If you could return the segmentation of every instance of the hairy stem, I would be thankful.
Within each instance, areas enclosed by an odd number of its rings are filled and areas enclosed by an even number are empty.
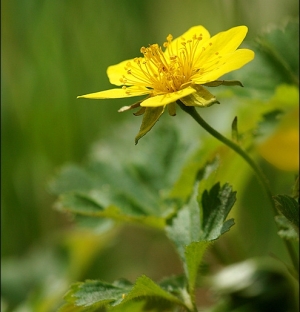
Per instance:
[[[270,187],[268,182],[266,178],[261,170],[247,153],[238,145],[236,143],[225,137],[209,125],[198,113],[194,107],[190,106],[185,106],[182,102],[178,100],[177,104],[187,113],[202,127],[209,133],[217,139],[229,147],[242,157],[249,165],[253,170],[259,182],[263,188],[269,200],[275,217],[278,214]],[[290,242],[286,240],[283,240],[285,244],[294,266],[298,273],[298,261],[296,256],[293,250]]]

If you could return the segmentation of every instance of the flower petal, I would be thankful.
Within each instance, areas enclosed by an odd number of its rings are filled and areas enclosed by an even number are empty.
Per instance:
[[[213,48],[213,47],[218,50],[220,54],[224,54],[226,53],[235,51],[240,45],[246,36],[248,29],[246,26],[237,26],[223,32],[221,32],[212,37],[210,41],[212,43],[211,47]]]
[[[146,88],[133,86],[131,87],[115,89],[112,89],[98,92],[79,96],[77,98],[98,99],[104,99],[123,98],[139,96],[147,94],[149,94],[153,91]]]
[[[182,45],[181,45],[183,37],[186,40],[184,41],[191,40],[195,35],[198,36],[202,35],[202,40],[203,42],[209,39],[210,39],[210,34],[206,28],[201,25],[198,26],[196,26],[192,27],[182,35],[173,40],[169,46],[167,48],[165,52],[166,53],[170,55],[174,54],[170,51],[174,51],[177,55],[179,49],[182,48]]]
[[[207,68],[206,69],[204,65],[203,72],[200,76],[192,80],[196,84],[202,84],[213,81],[217,79],[227,73],[236,70],[240,68],[249,62],[254,58],[254,51],[247,49],[239,49],[223,58],[222,62],[214,64]]]
[[[195,92],[197,91],[192,87],[188,87],[184,89],[176,92],[160,95],[158,95],[148,98],[141,103],[140,105],[143,107],[155,107],[164,106],[171,103],[176,102],[177,100]]]
[[[135,68],[139,70],[139,69],[134,60],[135,59],[130,59],[121,62],[118,64],[109,66],[107,69],[107,73],[110,83],[119,86],[123,85],[125,84],[119,80],[125,76],[126,77],[128,76],[127,69],[128,71],[128,66],[130,63],[130,66]]]
[[[209,40],[203,43],[203,50],[198,49],[199,53],[196,58],[198,58],[198,62],[194,65],[200,68],[208,62],[210,62],[212,58],[217,60],[219,58],[224,56],[228,53],[232,53],[237,49],[244,39],[247,33],[248,29],[246,26],[237,26],[225,31],[219,33],[214,36]]]

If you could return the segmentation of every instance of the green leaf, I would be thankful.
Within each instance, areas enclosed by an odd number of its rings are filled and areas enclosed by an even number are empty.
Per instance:
[[[100,308],[104,307],[112,311],[123,311],[122,309],[130,311],[131,307],[133,312],[138,308],[142,311],[142,306],[152,306],[155,310],[160,311],[161,306],[168,306],[177,305],[185,307],[185,303],[179,298],[171,293],[181,294],[182,284],[177,282],[180,280],[174,278],[163,282],[162,283],[163,287],[162,287],[154,282],[149,278],[143,275],[137,279],[134,285],[126,280],[119,280],[111,284],[106,283],[99,281],[93,281],[89,280],[82,283],[74,283],[64,298],[67,303],[60,308],[59,312],[76,311],[80,312],[85,311],[95,311]],[[136,302],[140,302],[140,304],[136,304]]]
[[[141,138],[148,133],[159,119],[162,114],[163,114],[164,110],[165,107],[163,106],[159,107],[155,107],[155,108],[150,107],[145,109],[141,126],[139,132],[135,138],[135,144],[137,144],[140,138]]]
[[[277,216],[276,215],[275,220],[278,225],[280,229],[278,232],[278,235],[282,238],[288,240],[292,240],[299,241],[299,232],[297,233],[294,228],[290,222],[285,216],[281,215],[282,216]]]
[[[140,211],[139,206],[135,203],[130,198],[126,202],[126,196],[122,197],[123,201],[120,205],[122,205],[122,210],[116,206],[112,205],[109,205],[104,208],[102,201],[102,196],[99,201],[95,198],[86,194],[74,193],[69,193],[61,196],[59,201],[56,205],[56,210],[67,211],[84,216],[92,217],[107,218],[113,219],[119,221],[131,223],[139,223],[153,227],[157,228],[161,228],[164,226],[165,222],[164,218],[150,215],[146,215],[143,211]],[[115,203],[118,203],[118,199],[115,197]],[[114,201],[113,196],[110,200]]]
[[[299,84],[298,75],[299,77],[299,39],[298,41],[299,33],[299,22],[293,21],[289,21],[284,27],[276,28],[275,27],[269,31],[264,33],[264,35],[260,36],[257,40],[262,51],[272,59],[277,66],[279,71],[286,76],[287,83]]]
[[[68,292],[64,298],[67,303],[59,309],[59,312],[63,312],[72,311],[72,307],[76,312],[87,311],[95,311],[101,307],[105,307],[109,305],[116,305],[123,300],[123,294],[128,292],[132,289],[132,284],[124,280],[120,282],[118,281],[113,284],[109,284],[101,281],[89,280],[87,281],[73,284]]]
[[[279,109],[275,109],[266,113],[262,115],[262,120],[258,122],[257,127],[255,132],[255,136],[257,141],[262,141],[264,140],[277,129],[281,119],[284,113],[283,111]]]
[[[195,287],[198,274],[199,267],[202,261],[205,252],[211,243],[212,242],[206,241],[196,241],[198,242],[193,242],[186,246],[185,249],[185,262],[188,281],[189,292],[192,296],[193,295]]]
[[[188,203],[178,212],[177,216],[173,218],[171,224],[165,228],[168,236],[174,243],[184,265],[185,274],[188,281],[189,294],[193,294],[198,273],[198,269],[203,257],[205,251],[211,242],[216,239],[229,230],[234,223],[232,219],[225,221],[235,201],[235,193],[227,183],[221,188],[219,183],[215,184],[209,192],[205,190],[202,196],[202,201],[197,200],[202,193],[204,186],[210,183],[213,179],[217,161],[210,163],[199,172],[198,178],[203,180],[195,183],[194,191]]]
[[[299,230],[299,205],[296,199],[293,198],[287,195],[276,195],[275,197],[274,195],[275,204],[277,208],[287,219],[290,222]]]
[[[232,122],[231,127],[232,132],[231,130],[231,132],[232,140],[237,143],[239,142],[238,124],[238,119],[236,115]]]
[[[234,225],[234,220],[232,219],[225,221],[228,215],[236,200],[236,192],[233,192],[231,187],[229,184],[225,184],[221,189],[219,182],[212,187],[211,191],[204,191],[202,198],[202,231],[201,239],[210,241],[216,239],[226,232],[229,231],[230,227]]]
[[[168,194],[190,152],[195,146],[191,148],[190,142],[185,138],[189,134],[169,125],[167,120],[165,124],[160,124],[155,130],[154,135],[148,137],[137,147],[130,143],[130,136],[124,131],[121,135],[119,130],[109,143],[105,142],[100,142],[94,147],[94,151],[85,165],[68,165],[62,168],[50,185],[50,191],[59,196],[55,206],[59,210],[90,217],[110,218],[125,222],[134,222],[159,228],[163,228],[166,220],[178,209],[176,198],[170,198]],[[130,129],[134,134],[134,128]]]
[[[109,311],[118,312],[138,312],[145,311],[144,307],[147,303],[147,301],[145,300],[141,300],[139,301],[130,301],[125,304],[119,305],[109,308]],[[155,311],[154,309],[153,311]]]
[[[182,301],[180,300],[175,296],[165,290],[158,285],[149,278],[143,275],[137,279],[135,284],[132,289],[125,297],[123,301],[124,303],[131,300],[135,300],[141,298],[149,297],[150,298],[158,298],[166,300],[176,304],[183,305]]]
[[[214,104],[219,104],[215,96],[210,93],[210,92],[200,85],[193,85],[193,88],[198,92],[195,92],[179,100],[186,106],[191,106],[208,107]]]

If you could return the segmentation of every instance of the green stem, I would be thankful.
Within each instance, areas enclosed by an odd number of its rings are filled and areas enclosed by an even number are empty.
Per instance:
[[[269,200],[271,204],[275,215],[277,214],[277,212],[271,191],[267,180],[264,175],[260,169],[256,164],[243,149],[234,142],[228,139],[222,135],[208,124],[198,113],[194,107],[190,106],[185,106],[181,101],[177,101],[177,102],[181,108],[195,119],[199,125],[200,125],[208,132],[217,139],[232,149],[244,159],[248,163],[255,173],[259,181],[264,189]]]
[[[194,107],[185,105],[180,101],[178,99],[177,104],[187,113],[201,126],[209,133],[217,139],[222,142],[233,150],[243,158],[249,165],[255,173],[258,180],[262,186],[269,200],[273,210],[274,216],[278,214],[270,187],[268,182],[262,171],[260,169],[248,154],[238,145],[234,142],[228,139],[222,135],[208,124],[198,113]],[[298,272],[298,261],[296,256],[293,250],[292,250],[290,242],[283,240],[284,241],[289,254],[291,258],[293,265]]]

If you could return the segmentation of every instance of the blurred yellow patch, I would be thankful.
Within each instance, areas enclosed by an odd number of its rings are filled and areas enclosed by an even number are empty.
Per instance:
[[[270,163],[276,167],[282,170],[291,171],[295,171],[299,169],[299,108],[297,107],[283,117],[277,129],[265,141],[258,145],[258,150],[262,157]]]

